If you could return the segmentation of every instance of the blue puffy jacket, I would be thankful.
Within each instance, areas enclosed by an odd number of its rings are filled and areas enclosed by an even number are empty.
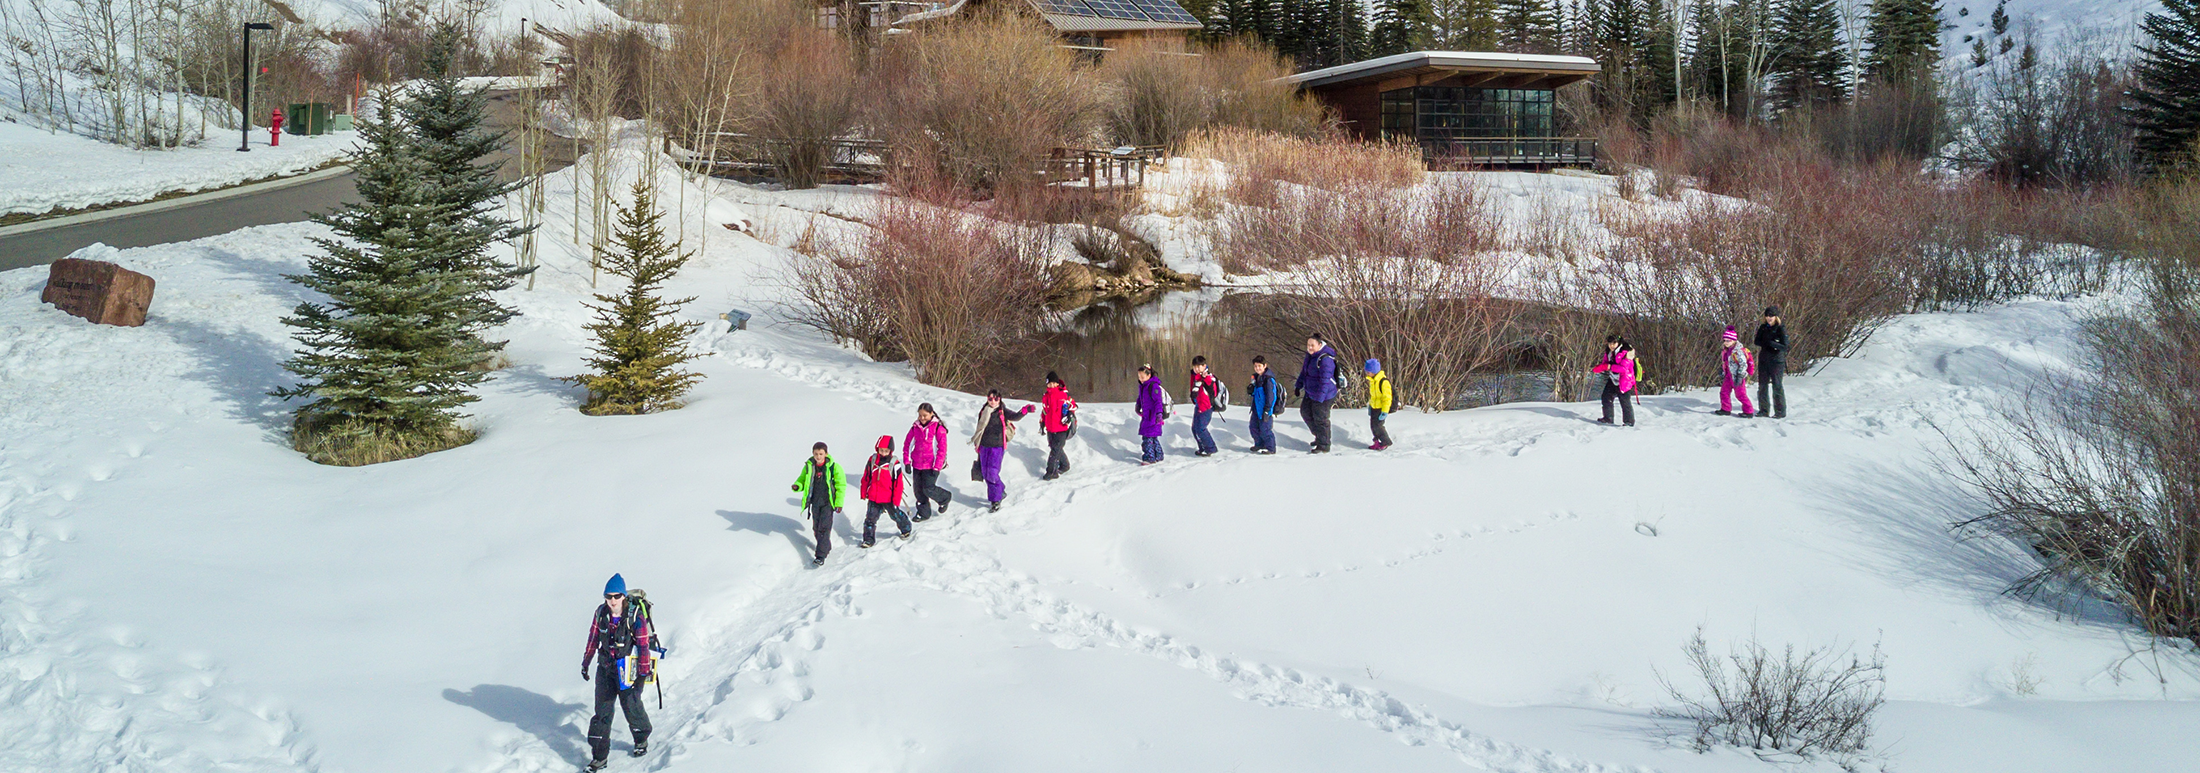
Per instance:
[[[1268,416],[1280,411],[1283,400],[1279,384],[1271,372],[1254,376],[1246,390],[1252,411],[1257,416]]]
[[[1339,395],[1336,381],[1338,354],[1332,346],[1325,344],[1321,350],[1313,354],[1306,355],[1294,386],[1294,390],[1309,400],[1320,402],[1332,401]]]

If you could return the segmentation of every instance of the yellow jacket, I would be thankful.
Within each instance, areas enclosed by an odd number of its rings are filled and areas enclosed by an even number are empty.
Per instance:
[[[1378,373],[1365,376],[1367,384],[1367,406],[1372,409],[1386,413],[1391,412],[1394,402],[1392,386],[1390,381],[1385,373]]]

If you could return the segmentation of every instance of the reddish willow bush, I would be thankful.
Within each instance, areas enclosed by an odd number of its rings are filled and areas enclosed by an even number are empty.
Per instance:
[[[1039,327],[1047,319],[1049,237],[1042,230],[1022,228],[972,214],[960,208],[897,197],[882,197],[879,209],[859,234],[830,242],[821,249],[797,255],[784,278],[797,297],[784,311],[789,319],[858,345],[868,356],[881,361],[911,361],[923,383],[956,388],[973,388],[988,362],[1019,355],[1034,345]]]

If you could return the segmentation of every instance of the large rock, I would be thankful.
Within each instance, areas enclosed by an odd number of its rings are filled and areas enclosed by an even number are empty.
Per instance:
[[[65,312],[99,324],[138,326],[144,324],[156,282],[149,276],[123,268],[113,263],[75,258],[62,258],[51,264],[48,281],[40,299]]]

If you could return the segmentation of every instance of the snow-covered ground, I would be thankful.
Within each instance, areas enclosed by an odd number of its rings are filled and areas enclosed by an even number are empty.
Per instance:
[[[1680,646],[1701,625],[1716,646],[1753,636],[1769,644],[1883,646],[1890,699],[1874,741],[1878,760],[1899,771],[2163,771],[2189,767],[2200,706],[2192,654],[2151,643],[2105,608],[2054,609],[1998,593],[2034,561],[2014,545],[1954,539],[1945,525],[1975,507],[1934,463],[1942,425],[1982,422],[2042,371],[2067,365],[2084,303],[2028,301],[1977,313],[1904,316],[1877,333],[1858,356],[1789,380],[1791,419],[1747,422],[1710,415],[1716,398],[1702,391],[1646,398],[1639,429],[1596,426],[1594,404],[1522,403],[1390,420],[1398,448],[1368,453],[1357,412],[1339,412],[1340,453],[1312,458],[1295,414],[1281,420],[1282,455],[1247,456],[1241,410],[1224,415],[1221,457],[1193,459],[1182,419],[1169,428],[1167,463],[1141,469],[1128,405],[1088,405],[1067,478],[1037,481],[1045,450],[1027,430],[1009,454],[1010,499],[997,515],[969,507],[983,489],[956,474],[971,452],[955,445],[947,476],[960,502],[910,540],[859,551],[844,520],[829,564],[808,569],[809,535],[786,488],[814,440],[854,467],[877,435],[900,435],[923,400],[966,433],[979,399],[914,383],[906,366],[877,364],[766,316],[733,333],[714,314],[776,298],[769,276],[803,228],[852,228],[864,191],[668,190],[697,256],[669,290],[696,297],[705,380],[684,410],[645,417],[583,417],[563,376],[580,371],[588,278],[565,208],[583,161],[554,180],[535,290],[513,290],[512,360],[474,408],[478,443],[422,458],[352,470],[313,465],[283,445],[285,405],[268,397],[292,344],[278,318],[305,297],[279,275],[300,270],[319,225],[274,225],[178,245],[95,253],[159,279],[148,325],[95,327],[38,303],[42,270],[0,272],[0,770],[560,771],[579,765],[592,686],[577,677],[587,618],[611,572],[650,592],[671,648],[651,757],[613,770],[1236,770],[1763,771],[1795,769],[1732,751],[1700,755],[1669,738],[1658,675],[1687,683]],[[1597,188],[1565,182],[1536,193],[1547,206],[1589,207]]]
[[[280,147],[269,147],[265,128],[251,132],[251,152],[237,152],[237,133],[216,133],[199,146],[165,150],[137,150],[64,132],[51,132],[18,123],[0,122],[0,214],[34,213],[146,200],[169,192],[209,190],[260,178],[301,173],[340,159],[357,145],[357,133],[349,131],[316,136],[284,135]]]

